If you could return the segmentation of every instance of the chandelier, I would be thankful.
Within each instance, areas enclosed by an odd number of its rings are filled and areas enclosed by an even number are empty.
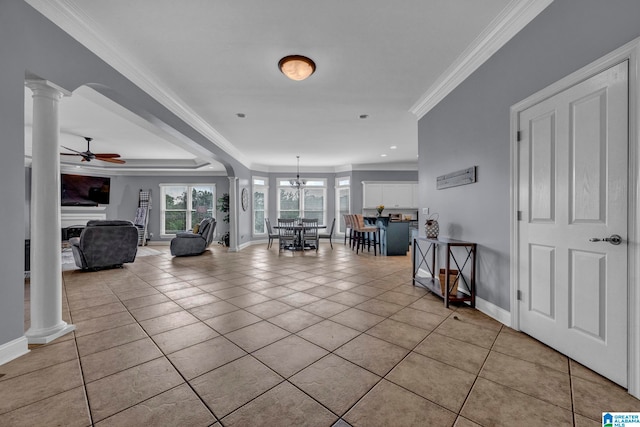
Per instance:
[[[289,180],[291,186],[300,189],[300,188],[305,186],[306,184],[306,180],[300,179],[299,168],[299,160],[300,156],[296,156],[297,160],[297,172],[296,179],[293,179]]]

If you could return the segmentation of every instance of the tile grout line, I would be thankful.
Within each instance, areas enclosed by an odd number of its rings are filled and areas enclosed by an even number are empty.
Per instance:
[[[163,355],[148,361],[142,362],[128,368],[126,369],[130,369],[158,359],[163,358],[170,364],[194,393],[206,408],[210,411],[216,422],[220,421],[213,411],[208,406],[202,399],[200,395],[196,392],[188,381],[172,362],[162,349],[159,348],[155,340],[148,333],[145,328],[141,325],[139,320],[133,315],[129,309],[115,292],[110,288],[108,284],[104,284],[113,294],[123,306],[128,314],[135,320],[135,324],[137,324],[144,333],[148,339],[150,339],[158,350]],[[102,420],[105,420],[116,415],[169,391],[181,386],[183,384],[179,384],[136,403],[112,414],[111,414]],[[92,426],[94,424],[93,420],[93,416],[90,409],[90,402],[87,395],[87,401],[89,405],[89,411],[92,422]],[[103,377],[104,379],[117,374],[124,371],[119,371]],[[131,272],[138,278],[148,284],[145,280],[141,278],[135,272]],[[82,373],[82,361],[78,353],[78,359],[80,363]],[[138,339],[130,342],[133,342],[143,340],[145,337]],[[119,346],[115,346],[102,351],[105,351]],[[85,392],[86,394],[86,381],[85,384]],[[201,323],[205,323],[199,319],[198,319]],[[149,286],[153,287],[150,283]],[[157,291],[163,294],[161,291]],[[84,381],[84,375],[82,376]],[[204,324],[208,327],[210,326]],[[114,327],[113,329],[118,327]]]
[[[88,395],[87,384],[84,373],[82,358],[80,357],[77,339],[76,328],[73,332],[73,337],[76,355],[78,364],[80,369],[80,373],[81,379],[83,386],[83,390],[90,422],[91,426],[95,425],[91,408],[91,402]],[[63,273],[62,276],[62,281],[64,289],[64,295],[67,302],[67,308],[69,312],[69,316],[72,324],[73,324],[73,316],[70,304],[66,287],[66,282]]]
[[[411,354],[414,353],[415,348],[423,342],[427,337],[431,335],[435,329],[431,330],[426,336],[411,349],[392,367],[388,370],[386,374],[381,376],[370,370],[365,367],[360,366],[349,360],[344,358],[339,355],[333,352],[338,349],[362,335],[366,334],[366,332],[386,320],[394,320],[390,318],[398,312],[395,312],[369,328],[347,342],[343,344],[336,349],[330,353],[344,360],[370,372],[379,377],[379,380],[374,384],[347,409],[344,413],[339,416],[339,419],[344,419],[344,416],[360,402],[379,384],[383,381],[387,381],[409,392],[438,406],[448,410],[440,405],[412,391],[405,388],[405,387],[387,379],[387,375],[397,367],[401,363]],[[387,343],[406,349],[406,348],[397,345],[381,338],[376,337],[369,335],[371,337],[379,339]],[[438,325],[442,324],[449,316],[446,316]],[[403,307],[403,309],[407,308],[409,305]],[[376,299],[374,297],[370,299]]]
[[[576,427],[576,417],[574,400],[573,383],[573,379],[571,367],[571,360],[568,356],[567,359],[567,365],[569,377],[569,389],[570,395],[571,409],[573,426]]]
[[[474,388],[487,361],[500,334],[505,326],[502,324],[499,330],[495,337],[491,346],[488,350],[487,354],[484,359],[482,365],[475,376],[474,380],[461,406],[457,416],[459,417],[463,416],[461,414]]]
[[[165,352],[161,349],[157,343],[153,338],[141,324],[139,320],[129,311],[128,307],[123,303],[127,311],[136,321],[145,334],[153,343],[162,355],[163,358],[171,365],[178,375],[182,378],[184,382],[192,391],[199,400],[207,409],[211,414],[217,422],[221,424],[221,421],[215,413],[196,391],[191,384],[184,375],[174,364]],[[123,410],[129,409],[160,395],[168,391],[176,388],[182,386],[180,384],[167,390],[161,392],[144,400],[133,405]],[[201,323],[218,333],[218,332],[213,329],[202,320],[194,316]],[[167,296],[164,292],[158,291],[166,297],[171,301],[175,303],[175,301]],[[187,312],[192,315],[194,315],[188,312],[189,311],[183,308],[183,307],[176,303],[183,310]],[[144,279],[140,278],[136,273],[136,277],[148,284]],[[117,295],[115,296],[122,302]],[[154,318],[161,317],[163,316],[157,316]],[[157,290],[156,288],[149,284],[152,287]],[[150,320],[149,318],[144,320]],[[177,327],[173,329],[178,329]],[[112,414],[111,416],[116,415]],[[213,339],[217,337],[211,338]]]

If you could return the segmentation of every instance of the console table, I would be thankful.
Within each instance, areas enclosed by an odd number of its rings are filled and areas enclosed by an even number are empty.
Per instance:
[[[413,286],[417,284],[430,290],[444,299],[444,305],[448,308],[450,302],[469,302],[471,307],[475,307],[475,267],[476,243],[446,238],[435,239],[422,237],[415,237],[413,241],[412,259],[413,271]],[[444,268],[445,286],[445,295],[442,294],[439,278],[436,274],[436,252],[438,246],[444,246],[447,255]],[[457,278],[459,285],[463,284],[469,294],[459,291],[455,294],[450,294],[453,285],[450,281],[451,261],[456,265],[458,273]],[[432,277],[424,277],[416,276],[418,272],[424,265]],[[456,257],[453,248],[463,248],[462,254],[457,253],[465,258],[461,264]],[[469,261],[470,263],[470,274],[468,283],[462,272]],[[429,244],[424,252],[419,242],[424,242]],[[430,264],[428,261],[429,253],[431,257]]]

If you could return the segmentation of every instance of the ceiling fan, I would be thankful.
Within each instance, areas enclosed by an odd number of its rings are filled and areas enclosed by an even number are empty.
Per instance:
[[[74,156],[82,156],[82,161],[86,161],[88,162],[95,159],[107,162],[120,164],[124,164],[125,160],[117,159],[121,156],[119,154],[111,153],[95,153],[91,152],[89,146],[92,139],[91,137],[83,137],[87,142],[87,149],[84,153],[64,146],[61,146],[69,151],[73,151],[75,153],[60,153],[61,155]]]

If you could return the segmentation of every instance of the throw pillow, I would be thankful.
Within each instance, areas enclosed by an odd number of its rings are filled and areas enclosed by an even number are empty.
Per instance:
[[[199,232],[199,224],[197,224],[193,227],[192,231],[195,235],[196,234]]]

